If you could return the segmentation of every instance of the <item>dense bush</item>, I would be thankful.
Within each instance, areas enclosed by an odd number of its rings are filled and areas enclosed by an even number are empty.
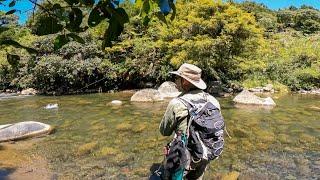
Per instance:
[[[147,27],[139,15],[139,10],[128,1],[122,5],[127,9],[130,16],[130,23],[126,25],[124,31],[111,48],[100,49],[105,30],[109,23],[102,23],[86,32],[78,34],[86,41],[85,45],[74,42],[68,43],[58,50],[54,50],[54,43],[55,35],[39,36],[32,35],[28,28],[17,25],[13,16],[11,24],[12,29],[4,34],[25,45],[29,45],[40,51],[36,56],[30,55],[24,50],[4,46],[0,51],[0,89],[12,88],[19,89],[30,87],[36,88],[44,93],[55,92],[64,93],[101,88],[105,90],[115,89],[138,88],[145,87],[147,83],[157,85],[172,78],[168,72],[178,68],[182,63],[187,62],[200,66],[203,70],[203,77],[208,82],[218,79],[230,87],[242,85],[246,87],[262,86],[272,82],[279,91],[288,87],[293,90],[308,89],[320,86],[320,36],[318,27],[319,21],[319,11],[309,7],[295,8],[291,7],[283,10],[273,11],[262,5],[250,2],[240,3],[242,4],[215,2],[208,0],[195,0],[187,2],[181,1],[176,2],[177,14],[175,20],[171,21],[169,16],[164,19],[152,18]],[[20,60],[15,62],[7,61],[7,53],[19,55]],[[30,20],[29,25],[35,24]]]

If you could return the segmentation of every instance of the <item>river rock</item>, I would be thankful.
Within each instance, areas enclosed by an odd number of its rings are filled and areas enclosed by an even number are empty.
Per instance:
[[[240,173],[236,171],[233,171],[225,175],[223,175],[221,179],[224,180],[237,180],[240,174]]]
[[[254,88],[250,88],[249,91],[255,93],[259,93],[264,91],[263,87],[256,87]]]
[[[148,102],[161,101],[165,99],[163,97],[158,90],[154,89],[142,89],[137,92],[131,97],[131,101],[142,102]]]
[[[19,95],[16,93],[0,93],[0,98],[7,98],[17,96]]]
[[[118,100],[113,100],[112,102],[111,100],[111,104],[117,105],[121,105],[122,103],[122,101]]]
[[[36,95],[38,93],[35,89],[31,88],[29,88],[21,91],[21,95]]]
[[[56,104],[48,104],[43,108],[46,109],[58,109],[58,104],[54,103]]]
[[[247,90],[244,90],[236,96],[233,100],[234,102],[242,104],[260,105],[273,106],[277,105],[275,103],[271,97],[263,98],[257,96]]]
[[[222,82],[220,81],[213,81],[208,84],[207,92],[211,94],[217,95],[218,94],[223,93],[223,91]]]
[[[40,122],[30,121],[24,121],[26,122],[21,122],[13,124],[10,124],[0,125],[0,142],[1,142],[24,139],[32,137],[41,136],[39,135],[49,134],[53,129],[51,126]]]
[[[303,94],[309,94],[320,95],[320,89],[312,89],[309,91],[301,89],[301,90],[298,91],[298,93]]]
[[[263,91],[270,92],[273,90],[273,85],[271,84],[267,84],[264,88],[263,86]]]
[[[244,172],[239,175],[238,180],[270,180],[270,179],[274,180],[278,180],[281,178],[278,175],[274,174],[263,173],[257,172]]]
[[[162,83],[158,89],[158,90],[162,96],[162,97],[166,98],[166,97],[170,98],[172,97],[176,97],[180,94],[182,93],[177,89],[177,88],[175,83],[170,81],[165,81],[167,82]]]

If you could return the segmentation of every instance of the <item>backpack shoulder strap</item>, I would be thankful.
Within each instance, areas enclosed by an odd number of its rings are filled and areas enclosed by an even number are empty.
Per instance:
[[[181,101],[187,108],[190,113],[191,109],[193,109],[195,106],[193,103],[185,98],[181,97],[176,98]]]
[[[181,97],[176,98],[179,100],[187,107],[188,111],[189,117],[187,121],[187,126],[186,133],[187,139],[189,136],[189,132],[190,126],[193,120],[193,116],[191,115],[193,115],[192,108],[193,110],[196,106],[190,101],[185,98]]]

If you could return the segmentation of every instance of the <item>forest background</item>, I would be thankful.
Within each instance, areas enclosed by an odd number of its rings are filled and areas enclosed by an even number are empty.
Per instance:
[[[19,25],[17,15],[1,12],[0,40],[13,39],[25,48],[9,45],[1,45],[0,54],[0,90],[4,91],[8,89],[17,90],[28,88],[33,88],[45,94],[66,94],[75,92],[102,89],[103,91],[142,88],[159,86],[162,82],[173,79],[167,72],[177,69],[184,62],[195,64],[203,69],[203,77],[210,87],[215,82],[220,81],[225,90],[231,89],[235,91],[246,88],[261,86],[271,83],[275,89],[282,92],[304,90],[309,90],[320,87],[320,11],[310,6],[293,7],[277,10],[272,10],[263,5],[252,2],[244,2],[240,3],[204,0],[182,0],[175,3],[176,13],[163,16],[159,7],[154,8],[149,14],[145,14],[140,10],[144,4],[127,1],[120,4],[129,16],[129,22],[124,24],[123,32],[108,45],[105,44],[106,34],[109,25],[108,21],[102,21],[87,29],[71,36],[74,41],[61,43],[68,32],[68,28],[62,31],[64,35],[52,33],[48,34],[41,31],[47,27],[42,24],[46,16],[41,8],[37,8],[33,17],[30,17],[25,25]],[[55,5],[45,0],[40,5],[51,8]],[[68,5],[68,1],[59,0],[58,4],[62,6]],[[90,15],[83,10],[83,19],[90,19]],[[83,20],[80,26],[86,26],[90,21]],[[31,53],[29,48],[35,49],[37,53]]]

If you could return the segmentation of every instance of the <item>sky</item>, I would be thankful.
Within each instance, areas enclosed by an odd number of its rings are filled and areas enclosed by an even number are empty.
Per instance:
[[[290,6],[294,6],[299,7],[304,4],[307,5],[312,6],[318,9],[320,9],[320,0],[250,0],[252,1],[265,4],[268,8],[275,10],[288,7]],[[16,12],[15,14],[19,16],[19,23],[23,25],[26,21],[28,17],[28,15],[32,13],[32,4],[27,0],[19,0],[14,7],[16,9],[21,10],[21,12]],[[0,10],[3,11],[8,11],[12,9],[7,6],[0,5]],[[237,2],[242,2],[245,0],[234,0]],[[10,3],[12,1],[10,0],[6,0],[6,2]]]

